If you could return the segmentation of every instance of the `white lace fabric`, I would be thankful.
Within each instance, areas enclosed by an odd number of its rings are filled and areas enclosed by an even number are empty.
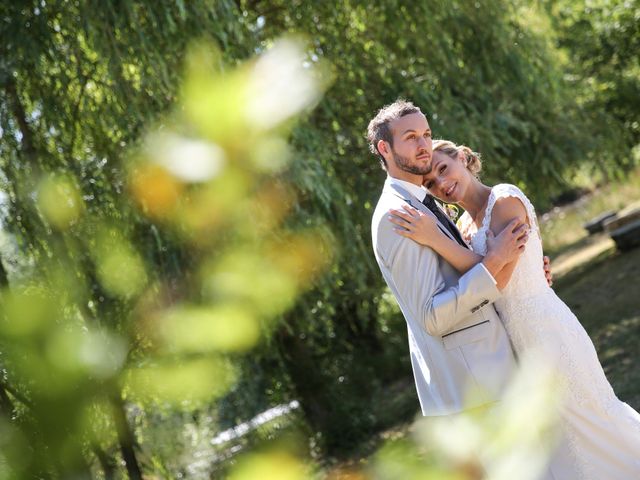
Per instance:
[[[466,212],[460,220],[460,229],[475,252],[484,255],[487,250],[486,235],[491,223],[492,212],[497,201],[507,197],[514,197],[520,200],[526,211],[531,231],[525,250],[520,257],[503,295],[494,305],[509,334],[516,354],[531,351],[539,352],[554,362],[566,388],[566,400],[562,416],[563,430],[572,459],[575,478],[597,479],[640,478],[640,415],[616,397],[599,362],[596,351],[588,335],[573,313],[548,285],[543,270],[543,253],[541,237],[533,205],[518,187],[508,184],[499,184],[492,188],[481,225],[478,229]]]

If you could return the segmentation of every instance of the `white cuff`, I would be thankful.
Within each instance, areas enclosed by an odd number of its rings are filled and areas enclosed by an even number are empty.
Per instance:
[[[497,285],[497,282],[493,276],[489,271],[484,264],[480,262],[479,265],[483,266],[482,267],[490,278],[491,278],[494,283],[494,285]]]

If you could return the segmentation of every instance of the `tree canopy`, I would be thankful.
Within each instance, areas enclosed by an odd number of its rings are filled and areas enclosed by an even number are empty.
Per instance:
[[[131,479],[143,474],[186,475],[173,449],[160,446],[160,431],[175,439],[189,417],[192,425],[211,417],[212,428],[230,427],[277,403],[299,400],[309,442],[328,451],[343,450],[408,410],[403,404],[390,413],[362,407],[395,380],[409,374],[404,323],[385,289],[370,251],[370,218],[384,175],[366,146],[365,128],[377,109],[401,96],[410,99],[424,110],[436,136],[466,144],[483,154],[487,180],[516,182],[543,208],[570,184],[577,169],[620,175],[633,163],[630,150],[638,141],[638,2],[551,0],[536,5],[526,1],[314,2],[306,0],[132,1],[5,1],[0,8],[0,164],[5,244],[1,252],[2,312],[0,331],[0,426],[11,432],[0,455],[0,471],[19,477],[64,477],[99,470],[108,478],[123,459]]]

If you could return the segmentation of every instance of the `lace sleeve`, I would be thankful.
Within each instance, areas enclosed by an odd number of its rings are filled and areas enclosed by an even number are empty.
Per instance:
[[[512,197],[518,198],[524,206],[530,226],[538,235],[540,238],[540,233],[535,212],[533,205],[523,192],[516,186],[511,184],[498,184],[492,188],[487,204],[485,216],[483,220],[483,227],[489,228],[492,210],[497,200],[501,198]]]

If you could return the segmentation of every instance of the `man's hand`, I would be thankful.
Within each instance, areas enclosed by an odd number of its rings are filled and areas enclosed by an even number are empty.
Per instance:
[[[513,219],[496,237],[490,229],[487,233],[487,253],[484,258],[483,262],[485,266],[494,277],[507,264],[516,260],[524,250],[528,238],[529,230],[529,226],[518,219]]]
[[[544,256],[543,259],[543,268],[548,285],[551,286],[553,285],[553,276],[551,270],[550,262],[550,258],[548,256]]]

